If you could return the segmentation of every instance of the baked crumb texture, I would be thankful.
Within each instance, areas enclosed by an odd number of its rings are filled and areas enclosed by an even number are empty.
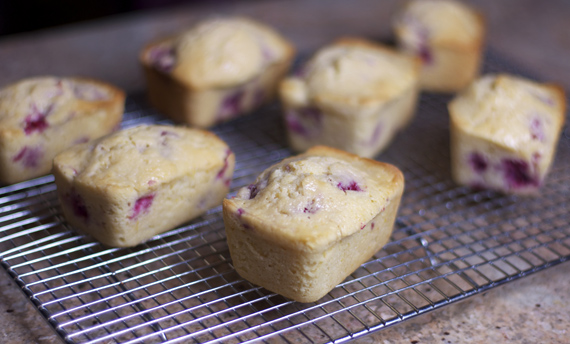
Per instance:
[[[273,29],[268,26],[246,18],[218,18],[201,22],[187,31],[176,36],[153,43],[144,48],[140,55],[147,82],[148,93],[151,103],[161,112],[177,121],[198,127],[209,127],[250,112],[273,97],[278,81],[286,74],[294,58],[295,50],[291,43]]]
[[[421,88],[428,91],[441,92],[455,92],[461,90],[478,76],[481,62],[485,35],[485,22],[482,14],[470,7],[460,2],[451,0],[414,0],[407,3],[396,17],[394,24],[394,33],[398,44],[402,50],[420,58],[423,66],[420,78]]]
[[[284,119],[291,148],[298,152],[302,152],[315,145],[324,145],[340,149],[365,157],[374,157],[388,145],[397,132],[408,124],[414,115],[418,93],[419,59],[412,57],[376,43],[358,38],[342,38],[318,51],[296,74],[285,79],[280,85],[279,92],[284,108]]]
[[[189,128],[157,125],[135,127],[117,132],[94,142],[78,145],[56,156],[54,160],[54,173],[59,199],[67,222],[106,245],[122,247],[134,246],[162,232],[169,230],[198,216],[213,207],[220,205],[229,189],[235,163],[235,157],[226,144],[210,132]]]
[[[484,76],[474,82],[464,91],[453,99],[448,106],[450,115],[451,151],[452,178],[458,183],[476,188],[486,188],[514,194],[532,194],[537,193],[554,159],[556,148],[565,118],[565,99],[564,92],[560,87],[550,84],[542,84],[516,76],[501,74]]]
[[[392,165],[366,159],[332,148],[319,146],[311,149],[304,154],[286,159],[263,172],[254,183],[239,190],[235,198],[223,200],[223,213],[228,243],[234,267],[241,276],[253,283],[297,301],[312,302],[321,298],[379,250],[389,239],[404,186],[403,174]]]
[[[0,90],[0,183],[10,184],[41,176],[50,172],[54,156],[69,147],[98,138],[111,132],[119,127],[123,115],[125,94],[114,86],[94,80],[81,78],[62,78],[46,76],[21,80]]]

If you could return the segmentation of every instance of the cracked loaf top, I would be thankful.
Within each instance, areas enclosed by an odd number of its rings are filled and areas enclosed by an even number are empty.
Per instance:
[[[171,75],[181,82],[194,89],[203,89],[235,86],[252,79],[262,73],[268,64],[277,63],[292,58],[294,51],[292,45],[273,29],[263,24],[244,18],[220,18],[201,22],[189,30],[177,36],[151,45],[144,50],[141,56],[143,63],[149,64],[155,68]]]
[[[420,66],[419,61],[414,58],[378,44],[360,38],[343,38],[334,43],[319,50],[302,69],[298,75],[285,80],[281,87],[282,97],[292,104],[299,106],[305,106],[315,102],[324,105],[344,105],[355,106],[378,105],[390,100],[416,85]]]
[[[401,14],[396,17],[395,29],[406,41],[423,40],[417,43],[426,43],[436,45],[443,45],[459,49],[464,48],[470,48],[474,45],[478,46],[483,42],[484,28],[484,24],[483,17],[477,12],[466,5],[457,1],[443,0],[423,0],[421,1],[412,1],[405,6]]]
[[[548,84],[542,84],[518,77],[504,74],[484,76],[474,82],[461,94],[452,101],[449,106],[452,123],[466,133],[494,143],[512,151],[531,152],[540,152],[542,147],[554,146],[564,121],[565,111],[565,101],[564,94],[561,88]]]
[[[90,115],[98,111],[106,111],[122,105],[124,101],[124,92],[108,84],[89,79],[77,78],[61,78],[46,76],[25,79],[0,90],[0,128],[5,132],[9,132],[13,135],[24,134],[22,135],[40,134],[48,128],[60,125],[80,116]]]
[[[259,230],[261,235],[284,246],[300,249],[321,249],[364,228],[366,224],[383,211],[391,201],[397,201],[403,190],[403,176],[399,170],[391,165],[363,158],[331,148],[318,146],[301,155],[286,159],[264,171],[253,184],[240,189],[236,197],[225,201],[232,211],[236,211],[245,223],[255,224],[253,230]]]
[[[181,127],[157,125],[144,125],[120,131],[93,142],[76,146],[56,156],[53,164],[59,166],[65,177],[79,184],[96,189],[134,189],[139,193],[151,188],[156,184],[165,184],[181,176],[196,173],[210,173],[216,175],[223,171],[229,151],[227,145],[215,135],[206,131]]]

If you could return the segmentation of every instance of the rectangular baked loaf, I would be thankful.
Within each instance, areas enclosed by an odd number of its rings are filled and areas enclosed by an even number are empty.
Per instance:
[[[111,85],[91,79],[77,78],[36,77],[22,80],[0,90],[0,183],[10,184],[41,176],[50,172],[54,155],[74,145],[92,140],[108,134],[119,127],[123,113],[125,97],[124,92]]]
[[[287,78],[280,83],[279,94],[281,99],[289,144],[294,151],[302,152],[315,145],[323,145],[336,148],[368,158],[374,157],[388,146],[397,133],[409,124],[413,118],[418,97],[419,84],[418,79],[421,65],[419,59],[412,57],[386,46],[362,38],[346,37],[320,49],[301,69],[296,75]]]
[[[451,156],[451,172],[455,182],[477,188],[485,188],[513,194],[536,194],[542,186],[555,157],[556,149],[565,120],[566,104],[564,92],[561,87],[551,84],[540,83],[513,75],[500,74],[483,76],[475,81],[449,103]]]
[[[323,146],[317,146],[298,156],[289,158],[269,168],[258,177],[255,183],[241,189],[235,198],[223,200],[223,213],[228,243],[234,267],[242,277],[269,290],[300,302],[312,302],[321,298],[362,264],[369,259],[389,240],[404,187],[403,175],[396,167]]]
[[[402,50],[421,58],[422,62],[422,69],[420,77],[420,85],[423,90],[434,92],[457,92],[464,88],[478,76],[482,59],[486,29],[484,16],[474,8],[462,2],[454,0],[426,1],[414,0],[408,1],[397,16],[394,25],[394,32],[396,40]]]
[[[182,127],[153,125],[135,127],[114,133],[95,142],[74,147],[56,156],[54,160],[54,174],[58,194],[64,215],[68,223],[107,245],[123,247],[134,246],[160,233],[173,228],[198,216],[213,207],[220,205],[228,191],[234,169],[235,157],[226,144],[210,132]]]
[[[228,17],[206,20],[198,23],[192,28],[174,37],[161,40],[150,44],[143,49],[140,55],[140,60],[145,74],[150,102],[160,111],[176,121],[198,127],[209,127],[247,113],[273,98],[277,83],[288,70],[293,60],[295,51],[291,43],[267,25],[249,19]]]

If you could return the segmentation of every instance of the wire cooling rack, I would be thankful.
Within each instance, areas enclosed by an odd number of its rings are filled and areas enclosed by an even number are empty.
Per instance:
[[[380,159],[398,165],[406,176],[406,189],[390,243],[321,300],[310,304],[296,303],[242,280],[233,268],[226,243],[220,207],[185,225],[155,237],[146,243],[131,249],[108,248],[72,230],[62,216],[51,175],[0,189],[0,252],[1,264],[65,341],[71,343],[185,343],[266,341],[272,343],[312,343],[343,342],[421,314],[570,259],[570,133],[566,127],[560,141],[556,160],[539,198],[522,198],[455,186],[450,177],[447,109],[448,96],[423,94],[414,123],[399,135]],[[232,147],[238,158],[231,192],[253,181],[262,170],[289,155],[277,106],[272,105],[254,114],[217,127],[214,131]],[[129,97],[124,126],[153,122],[167,122],[144,102],[144,97]],[[517,71],[497,57],[487,57],[486,71]]]

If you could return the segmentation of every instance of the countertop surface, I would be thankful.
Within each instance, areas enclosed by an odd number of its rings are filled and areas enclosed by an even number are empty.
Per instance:
[[[0,37],[0,86],[28,76],[53,74],[90,76],[113,83],[132,93],[145,90],[137,57],[139,50],[148,41],[176,32],[202,18],[218,15],[235,14],[250,16],[271,24],[295,42],[300,52],[309,52],[341,35],[356,35],[375,38],[385,38],[390,36],[391,15],[402,1],[355,0],[351,1],[333,0],[325,1],[308,0],[304,1],[239,1],[207,2],[152,12],[136,13],[29,33]],[[568,343],[570,323],[570,263],[566,262],[487,292],[356,340],[360,343]],[[484,1],[471,2],[486,15],[488,28],[487,47],[536,75],[541,80],[556,82],[570,90],[570,23],[570,2],[562,0],[543,2],[527,0]],[[60,343],[59,339],[3,269],[0,274],[0,343]]]

